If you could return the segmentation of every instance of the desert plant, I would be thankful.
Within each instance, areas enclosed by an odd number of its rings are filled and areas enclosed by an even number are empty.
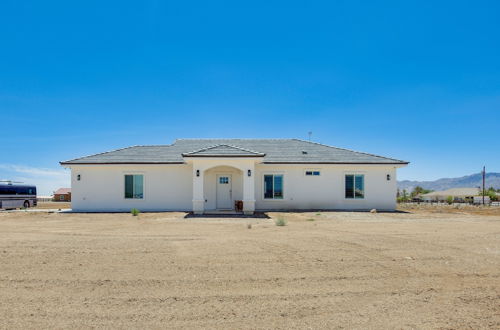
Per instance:
[[[275,220],[275,225],[278,226],[286,226],[287,222],[284,218],[279,218]]]
[[[315,221],[315,219],[313,218],[308,218],[307,221]]]
[[[134,216],[138,216],[140,212],[138,209],[134,208],[131,209],[131,214]]]
[[[321,216],[321,213],[316,213],[316,216]]]
[[[252,228],[252,224],[250,223],[247,224],[247,229],[251,229]]]
[[[453,203],[454,199],[452,196],[448,196],[446,199],[446,202],[450,205]]]

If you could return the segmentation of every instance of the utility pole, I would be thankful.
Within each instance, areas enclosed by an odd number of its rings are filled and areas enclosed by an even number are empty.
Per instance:
[[[485,166],[483,166],[482,179],[482,184],[483,190],[482,188],[483,194],[482,192],[482,197],[483,207],[485,204],[485,178],[486,174],[485,170]]]

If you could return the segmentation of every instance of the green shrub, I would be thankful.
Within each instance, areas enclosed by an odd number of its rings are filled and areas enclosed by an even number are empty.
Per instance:
[[[131,209],[131,214],[134,216],[138,216],[140,212],[138,209],[134,208]]]
[[[453,203],[454,199],[452,196],[448,196],[446,199],[446,202],[450,205]]]
[[[275,220],[276,227],[277,226],[286,226],[287,222],[284,218],[279,218]]]
[[[308,218],[307,221],[314,221],[316,220],[312,218]]]

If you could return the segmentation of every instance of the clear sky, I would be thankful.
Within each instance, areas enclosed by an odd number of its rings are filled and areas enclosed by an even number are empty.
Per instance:
[[[59,161],[131,145],[150,144],[168,144],[180,137],[293,137],[307,139],[307,132],[312,131],[314,141],[411,161],[411,165],[399,172],[399,179],[428,180],[476,173],[485,164],[489,171],[500,172],[500,3],[496,1],[202,1],[4,1],[0,5],[0,179],[18,179],[38,184],[42,193],[47,193],[60,186],[69,186],[67,171],[60,168]]]

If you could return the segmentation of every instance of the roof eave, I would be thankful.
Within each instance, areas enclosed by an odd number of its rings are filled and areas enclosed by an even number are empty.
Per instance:
[[[73,165],[126,165],[145,164],[184,164],[186,163],[181,161],[171,162],[132,162],[126,161],[128,162],[60,162],[60,165],[64,166]]]
[[[312,161],[299,161],[301,162],[293,161],[266,161],[262,163],[265,164],[329,164],[350,165],[407,165],[410,163],[408,162],[346,162]]]

